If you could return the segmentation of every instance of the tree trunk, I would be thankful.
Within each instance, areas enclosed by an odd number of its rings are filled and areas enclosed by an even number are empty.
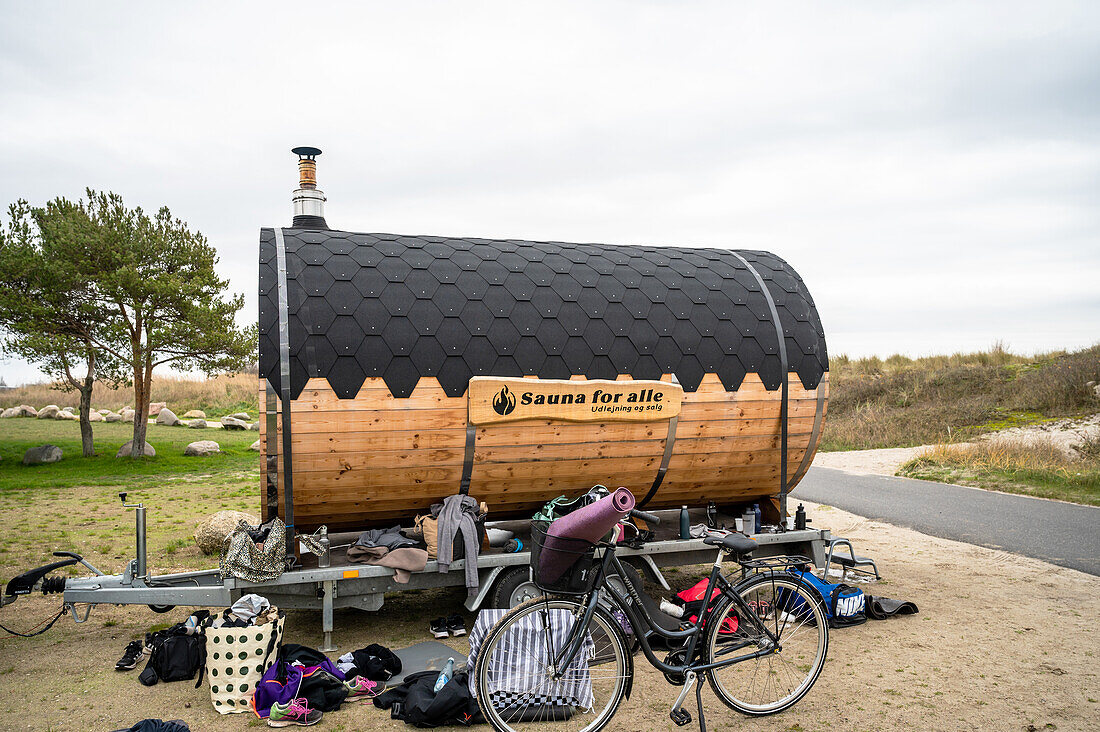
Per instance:
[[[90,420],[90,415],[94,377],[91,373],[91,363],[89,363],[89,375],[85,378],[83,386],[79,389],[80,395],[79,420],[80,425],[83,457],[92,457],[96,455],[94,446],[92,426]]]
[[[135,408],[133,436],[130,458],[139,458],[144,456],[144,447],[146,435],[149,405],[147,396],[148,392],[145,384],[144,375],[140,362],[136,362],[134,369],[134,378]]]

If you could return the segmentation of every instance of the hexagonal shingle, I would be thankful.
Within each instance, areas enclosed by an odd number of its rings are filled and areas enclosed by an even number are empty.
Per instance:
[[[780,353],[785,351],[789,368],[807,388],[815,387],[829,366],[820,320],[801,277],[779,258],[764,252],[609,246],[363,234],[307,229],[284,229],[292,396],[302,389],[307,376],[325,376],[342,397],[352,397],[365,376],[382,376],[395,396],[408,396],[421,376],[437,376],[450,396],[462,395],[471,374],[610,377],[629,372],[634,378],[657,378],[671,370],[690,392],[706,373],[717,373],[726,389],[737,389],[747,372],[756,371],[769,390],[782,384]],[[275,238],[271,230],[260,231],[260,365],[264,376],[278,375],[279,322]],[[778,341],[771,307],[778,313],[783,339]]]

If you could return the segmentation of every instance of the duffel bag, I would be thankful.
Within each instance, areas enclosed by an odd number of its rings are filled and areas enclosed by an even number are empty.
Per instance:
[[[791,573],[801,578],[805,584],[813,589],[821,603],[830,628],[838,628],[862,624],[867,621],[866,608],[866,597],[861,589],[842,583],[830,583],[809,572],[791,569]],[[786,608],[790,612],[798,609],[796,607]],[[796,602],[797,598],[791,598]]]

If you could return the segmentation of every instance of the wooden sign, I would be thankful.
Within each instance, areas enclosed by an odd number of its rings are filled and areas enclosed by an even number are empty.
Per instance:
[[[662,381],[621,381],[599,380],[578,381],[487,377],[472,377],[468,390],[469,419],[472,424],[490,424],[535,419],[548,419],[575,422],[648,421],[667,419],[679,414],[683,395],[682,386]]]

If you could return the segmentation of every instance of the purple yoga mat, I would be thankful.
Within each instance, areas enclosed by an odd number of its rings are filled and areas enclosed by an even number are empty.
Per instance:
[[[556,582],[578,559],[576,542],[554,541],[558,539],[579,539],[593,543],[597,542],[635,507],[635,497],[626,487],[620,487],[609,496],[574,511],[552,522],[548,527],[539,562],[540,580],[545,584]]]

